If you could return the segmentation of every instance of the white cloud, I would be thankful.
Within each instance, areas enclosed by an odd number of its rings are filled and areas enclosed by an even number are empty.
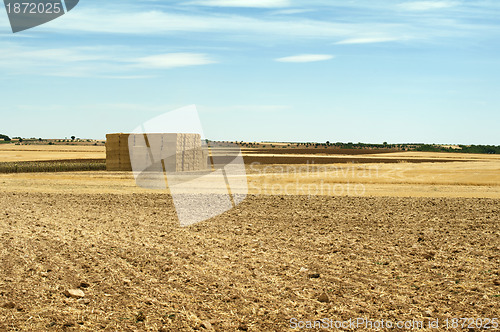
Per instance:
[[[302,63],[311,62],[324,61],[329,60],[334,58],[334,56],[325,54],[301,54],[303,55],[298,55],[279,58],[274,60],[281,62]]]
[[[412,2],[408,2],[400,4],[398,6],[406,10],[415,11],[424,11],[438,9],[448,8],[453,7],[457,5],[456,2],[448,1],[416,1]]]
[[[334,44],[358,44],[377,43],[388,42],[402,40],[402,38],[390,37],[368,37],[364,38],[353,38],[342,40]]]
[[[54,62],[54,61],[61,62],[67,62],[88,61],[97,60],[105,58],[104,54],[102,53],[103,49],[94,47],[77,47],[60,49],[56,48],[46,49],[37,49],[20,46],[14,43],[2,43],[0,50],[0,60],[5,61],[22,61],[27,60],[39,63]]]
[[[236,112],[245,113],[260,113],[283,112],[290,110],[292,106],[286,105],[238,105],[220,106],[222,105],[215,106],[201,105],[197,105],[198,110],[202,113],[232,113]]]
[[[273,12],[272,13],[272,14],[279,15],[293,15],[307,13],[313,12],[316,10],[310,9],[283,9],[281,10],[277,10]]]
[[[273,8],[286,7],[290,6],[290,0],[200,0],[188,2],[188,4],[192,4],[204,6],[223,7],[242,7],[265,8]]]
[[[13,75],[37,75],[35,74],[54,76],[87,76],[106,67],[110,67],[108,63],[112,56],[108,49],[103,47],[70,47],[62,49],[60,48],[38,48],[22,46],[15,43],[0,43],[0,69],[4,74]]]
[[[163,54],[144,57],[138,58],[136,61],[138,66],[146,68],[153,68],[166,69],[180,67],[203,65],[217,63],[204,54],[194,53],[166,53],[168,54]]]
[[[288,42],[296,43],[300,39],[354,40],[356,44],[367,36],[392,36],[396,33],[405,35],[405,40],[417,39],[422,40],[460,35],[481,30],[492,33],[492,16],[495,10],[479,5],[468,5],[457,0],[415,1],[394,1],[400,5],[363,0],[353,1],[341,5],[330,0],[310,0],[305,7],[296,7],[300,1],[293,1],[294,7],[281,7],[289,4],[290,0],[194,0],[170,4],[167,12],[164,5],[151,6],[149,10],[143,6],[126,2],[118,7],[105,3],[99,4],[99,8],[91,5],[80,7],[75,11],[34,29],[33,36],[39,36],[48,31],[59,34],[90,33],[107,33],[127,35],[148,35],[152,37],[160,35],[169,37],[183,33],[190,33],[189,37],[204,42],[208,40],[237,42],[274,41],[281,44]],[[423,14],[427,10],[450,7],[460,5],[463,16],[468,15],[475,17],[489,14],[490,18],[483,21],[477,20],[464,26],[464,22],[453,16],[427,18],[423,15],[408,16],[404,11],[418,11]],[[185,3],[198,3],[206,6],[213,5],[268,7],[275,8],[264,15],[260,12],[243,10],[229,12],[215,8],[186,8]],[[309,10],[322,11],[326,15],[309,15],[305,18],[299,14]],[[328,19],[329,13],[346,18],[341,20]],[[490,7],[497,10],[500,5],[493,3]],[[342,15],[347,10],[348,16]],[[359,11],[360,15],[351,14]]]
[[[112,9],[108,11],[100,10],[80,9],[80,10],[48,23],[38,28],[40,31],[47,30],[62,33],[87,32],[94,33],[108,33],[142,35],[169,35],[182,32],[195,33],[203,33],[202,37],[219,33],[225,38],[232,39],[236,34],[239,41],[244,40],[251,42],[257,39],[261,39],[291,38],[295,44],[298,38],[350,38],[353,34],[374,33],[385,34],[396,29],[400,30],[404,27],[400,24],[380,23],[363,23],[355,22],[351,23],[324,21],[291,17],[286,19],[271,19],[264,17],[254,17],[230,14],[208,15],[169,13],[158,11],[128,11],[118,12]],[[247,38],[240,38],[243,34]]]
[[[69,77],[90,77],[132,79],[140,79],[152,77],[155,73],[154,69],[167,69],[181,67],[211,64],[216,62],[207,55],[199,53],[169,53],[153,55],[146,55],[152,50],[141,50],[140,54],[133,48],[116,45],[108,47],[73,47],[61,49],[57,48],[37,48],[24,46],[13,43],[0,43],[0,71],[8,75],[35,75]]]

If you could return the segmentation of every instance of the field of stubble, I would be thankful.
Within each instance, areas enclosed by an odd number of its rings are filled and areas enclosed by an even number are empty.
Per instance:
[[[0,199],[0,331],[106,330],[111,331],[288,331],[292,317],[304,321],[326,318],[346,320],[362,317],[374,320],[427,320],[458,317],[497,318],[500,305],[500,199],[453,198],[286,196],[251,195],[238,207],[220,216],[187,228],[179,228],[171,197],[163,194],[102,194],[2,192]],[[63,293],[70,288],[83,290],[82,298],[68,297]]]

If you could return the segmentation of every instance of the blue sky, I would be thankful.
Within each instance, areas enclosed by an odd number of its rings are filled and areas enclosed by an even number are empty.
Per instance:
[[[265,140],[283,141],[406,142],[476,144],[500,144],[500,2],[492,0],[482,1],[442,0],[438,1],[364,0],[341,1],[329,0],[285,0],[101,1],[81,0],[79,5],[66,15],[44,25],[12,35],[4,7],[0,11],[0,132],[13,136],[56,138],[61,137],[104,138],[106,133],[130,131],[148,119],[182,106],[197,104],[206,136],[213,139],[258,141]]]

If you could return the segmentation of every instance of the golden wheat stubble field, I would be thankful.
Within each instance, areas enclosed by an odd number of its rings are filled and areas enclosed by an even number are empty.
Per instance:
[[[40,161],[66,160],[83,159],[96,159],[105,158],[105,146],[81,145],[24,145],[4,144],[0,144],[0,162]]]
[[[323,319],[342,320],[357,319],[424,322],[465,317],[489,319],[497,317],[500,304],[500,200],[484,197],[498,189],[498,161],[490,156],[459,156],[470,160],[453,163],[349,163],[329,164],[329,170],[285,172],[276,167],[301,165],[291,161],[285,164],[247,166],[251,193],[242,204],[220,216],[187,228],[179,228],[172,200],[168,194],[135,188],[129,173],[86,172],[74,173],[1,174],[0,181],[3,189],[0,195],[0,330],[24,330],[28,331],[59,330],[189,331],[196,330],[236,331],[292,331],[293,322]],[[271,194],[265,191],[264,182],[301,185],[322,181],[344,184],[353,176],[361,184],[376,186],[361,195],[296,194],[293,190]],[[348,167],[371,167],[380,166],[378,175],[403,167],[407,173],[402,179],[361,178]],[[454,188],[463,193],[462,197],[449,197]],[[69,289],[80,289],[72,296],[64,295]],[[402,188],[391,196],[391,188]],[[424,191],[425,186],[441,189]],[[295,174],[302,174],[298,183]]]

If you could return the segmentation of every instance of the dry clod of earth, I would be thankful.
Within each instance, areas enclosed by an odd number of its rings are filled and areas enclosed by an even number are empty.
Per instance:
[[[78,301],[86,305],[90,304],[91,300],[90,302],[90,299],[86,298],[80,298]]]
[[[90,284],[86,282],[81,282],[78,287],[79,288],[86,288],[90,287]]]
[[[67,297],[78,298],[83,298],[85,295],[83,291],[79,289],[69,289],[64,292],[64,293]]]
[[[318,273],[312,273],[314,274],[309,274],[308,276],[309,278],[314,279],[320,278],[320,274]]]
[[[426,310],[425,312],[424,310],[425,317],[432,317],[432,311],[430,310]]]
[[[15,303],[11,302],[7,302],[1,306],[4,308],[9,309],[14,309],[15,307]]]
[[[138,322],[142,322],[146,320],[146,318],[143,312],[139,312],[136,316],[136,321]]]
[[[201,327],[208,330],[213,330],[213,328],[212,324],[208,321],[204,321],[203,323],[202,321]]]
[[[424,254],[423,257],[428,260],[432,260],[436,254],[435,252],[428,252]]]
[[[327,303],[331,301],[330,300],[327,294],[326,293],[322,293],[318,298],[318,301],[323,303]]]

